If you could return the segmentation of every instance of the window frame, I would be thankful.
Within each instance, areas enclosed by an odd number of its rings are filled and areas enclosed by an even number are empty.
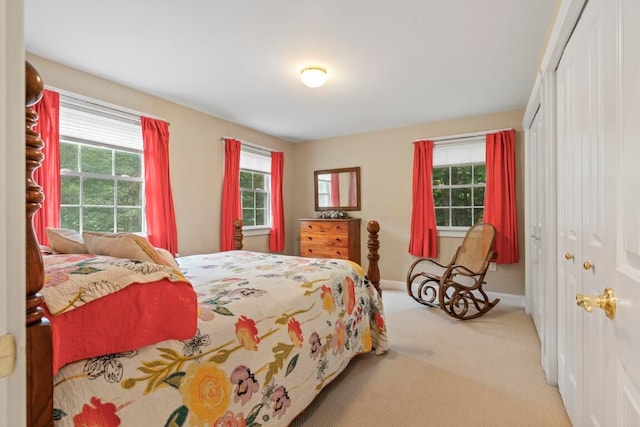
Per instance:
[[[316,182],[317,190],[317,201],[319,206],[331,206],[330,198],[331,190],[330,192],[331,181],[330,179],[326,180],[322,179],[321,176],[326,176],[329,174],[319,174],[317,178],[317,184]],[[326,191],[320,191],[324,189]]]
[[[86,141],[71,140],[71,138],[61,137],[60,144],[71,144],[75,146],[78,151],[77,162],[77,170],[63,169],[61,164],[60,174],[61,182],[61,197],[62,193],[63,177],[77,177],[79,181],[78,186],[78,203],[60,203],[61,213],[62,217],[62,209],[66,207],[79,208],[78,221],[79,233],[86,231],[95,231],[84,228],[84,219],[83,210],[89,208],[108,208],[113,210],[113,228],[110,230],[95,230],[102,232],[125,232],[118,229],[118,208],[125,209],[135,209],[140,210],[141,226],[141,231],[125,231],[141,235],[146,236],[147,232],[147,227],[145,213],[145,195],[144,168],[143,153],[140,151],[96,144]],[[100,148],[110,150],[112,159],[111,168],[111,174],[106,174],[81,171],[81,158],[80,153],[83,146]],[[84,203],[84,179],[96,179],[108,181],[112,181],[114,188],[112,204],[93,204],[89,205]],[[133,177],[125,175],[115,175],[115,160],[116,152],[124,152],[138,155],[140,158],[140,177]],[[119,182],[134,182],[140,184],[140,205],[122,205],[118,203],[118,186]]]
[[[266,207],[264,208],[266,220],[264,225],[243,225],[243,234],[247,236],[264,235],[269,234],[273,226],[273,222],[271,184],[271,160],[270,151],[259,147],[248,146],[244,142],[241,146],[240,171],[240,175],[244,172],[254,174],[264,175],[265,189],[259,189],[242,187],[240,178],[240,195],[241,209],[244,217],[243,192],[247,191],[256,194],[266,194],[265,203]],[[254,196],[254,218],[257,209],[264,209],[255,207],[255,198]]]
[[[460,188],[471,188],[471,199],[472,219],[473,217],[473,211],[476,207],[473,204],[473,187],[480,187],[486,188],[486,171],[485,174],[485,182],[480,184],[475,184],[473,170],[472,168],[472,182],[468,185],[464,184],[456,185],[451,185],[451,168],[481,165],[486,166],[486,149],[485,134],[476,136],[444,140],[434,142],[434,148],[432,170],[432,192],[437,188],[446,188],[450,190],[449,197],[449,214],[451,220],[451,209],[455,207],[451,203],[451,189]],[[464,237],[469,228],[473,225],[465,226],[440,226],[436,225],[438,236],[447,237]],[[434,176],[433,171],[437,168],[442,168],[449,167],[449,184],[441,186],[435,187],[433,182]],[[436,208],[435,194],[434,197],[434,209]],[[484,213],[484,202],[483,200],[482,208]]]
[[[61,157],[63,144],[71,144],[75,146],[77,163],[74,171],[63,167],[62,157],[60,164],[61,195],[60,208],[60,222],[62,227],[62,212],[65,207],[78,208],[78,232],[91,231],[85,228],[83,211],[88,208],[108,208],[112,210],[113,218],[113,228],[98,230],[102,232],[129,232],[143,236],[147,236],[144,157],[142,138],[142,131],[139,117],[110,105],[103,104],[98,101],[81,99],[71,95],[61,94],[60,137]],[[104,204],[86,205],[83,199],[84,191],[83,180],[92,178],[111,181],[114,187],[112,204]],[[88,147],[111,150],[111,174],[82,171],[82,147]],[[140,177],[116,174],[116,157],[118,152],[134,154],[138,156],[140,161]],[[118,182],[134,182],[140,184],[140,205],[122,205],[118,203]],[[118,230],[118,209],[130,208],[139,210],[141,222],[139,231]],[[78,177],[78,203],[62,203],[63,189],[63,177]],[[89,124],[79,124],[77,114],[89,115],[91,122],[96,121],[97,125],[95,130],[86,131]],[[100,129],[108,129],[112,132],[105,132],[109,139],[113,138],[114,143],[99,141],[102,137],[93,136],[100,134]],[[139,138],[130,138],[134,128],[139,128]],[[121,130],[128,127],[129,132]],[[65,117],[70,120],[65,123]]]

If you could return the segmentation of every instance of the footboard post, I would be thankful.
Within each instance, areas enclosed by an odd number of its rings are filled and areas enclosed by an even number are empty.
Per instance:
[[[378,250],[380,245],[378,237],[378,233],[380,229],[379,223],[374,220],[368,221],[367,230],[369,232],[367,245],[369,251],[367,256],[368,260],[368,268],[367,275],[369,279],[375,287],[381,296],[380,279],[380,274],[378,264],[379,258]]]
[[[243,234],[242,230],[243,226],[243,221],[240,219],[236,219],[234,222],[234,233],[233,237],[234,241],[234,250],[242,250],[243,248]]]
[[[26,119],[26,239],[25,243],[26,259],[26,316],[27,400],[27,426],[53,426],[53,383],[52,340],[50,324],[43,314],[41,306],[44,297],[40,294],[44,281],[44,273],[43,260],[33,226],[32,219],[44,199],[41,187],[33,180],[33,173],[40,165],[43,159],[42,149],[44,144],[39,135],[33,128],[37,122],[37,115],[31,107],[41,99],[43,92],[43,83],[39,74],[32,65],[26,62]]]

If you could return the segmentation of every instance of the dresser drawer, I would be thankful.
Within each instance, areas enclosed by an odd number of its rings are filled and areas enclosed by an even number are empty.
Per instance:
[[[348,236],[349,232],[349,227],[348,223],[344,222],[334,222],[312,221],[300,221],[300,227],[301,235],[305,234],[340,235],[344,236]]]
[[[300,242],[301,246],[304,245],[321,245],[328,246],[333,248],[338,247],[347,247],[349,244],[349,237],[345,234],[344,236],[338,235],[325,235],[317,233],[301,233]]]
[[[300,255],[305,257],[328,258],[349,259],[349,252],[347,246],[339,247],[335,247],[324,244],[301,244]]]

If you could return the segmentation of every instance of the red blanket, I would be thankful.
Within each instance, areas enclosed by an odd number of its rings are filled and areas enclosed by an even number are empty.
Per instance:
[[[56,316],[50,314],[45,304],[45,314],[52,324],[54,374],[61,367],[73,361],[117,353],[125,352],[168,339],[188,340],[196,334],[198,312],[196,295],[189,281],[172,282],[168,278],[153,282],[133,284]]]

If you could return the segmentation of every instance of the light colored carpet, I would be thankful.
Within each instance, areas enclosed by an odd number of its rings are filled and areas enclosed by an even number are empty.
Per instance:
[[[383,284],[383,296],[391,351],[382,357],[370,354],[357,356],[339,377],[326,387],[316,399],[291,425],[296,427],[333,426],[435,426],[458,427],[571,426],[557,388],[547,385],[540,362],[540,344],[531,318],[520,309],[499,304],[489,313],[478,319],[463,322],[453,319],[437,309],[424,307],[411,299],[403,289]]]

